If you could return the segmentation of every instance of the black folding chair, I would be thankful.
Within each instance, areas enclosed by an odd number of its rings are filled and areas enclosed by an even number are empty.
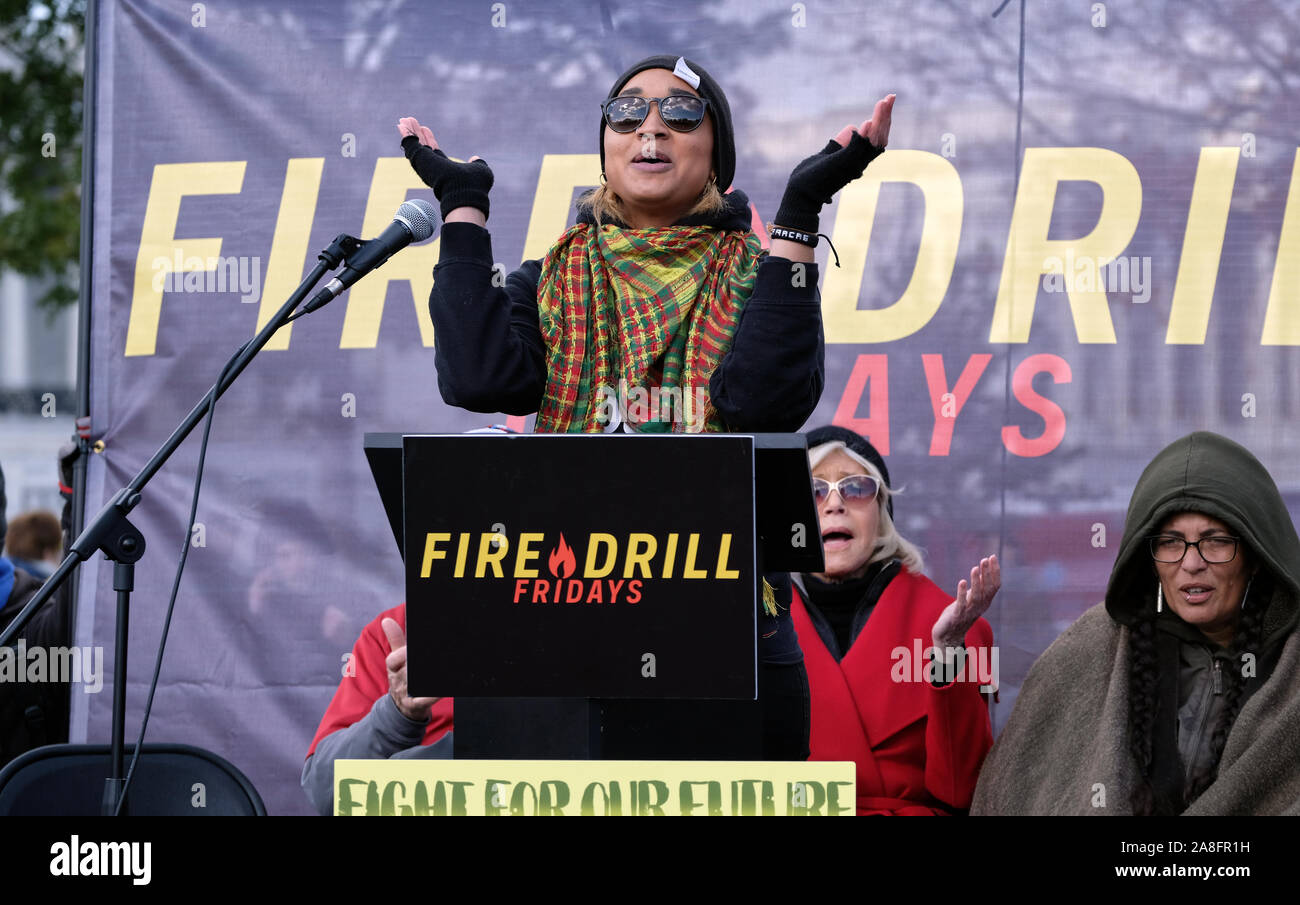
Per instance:
[[[232,764],[213,753],[187,744],[145,744],[121,813],[138,816],[266,816],[264,802],[247,777]],[[0,816],[99,816],[107,778],[112,770],[109,744],[57,744],[29,750],[0,769]],[[129,766],[132,747],[126,751]]]

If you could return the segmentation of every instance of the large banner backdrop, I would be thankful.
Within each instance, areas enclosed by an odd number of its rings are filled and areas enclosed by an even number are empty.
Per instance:
[[[1133,483],[1156,450],[1195,428],[1221,431],[1254,451],[1300,508],[1300,117],[1291,48],[1300,43],[1300,18],[1288,7],[1243,2],[1025,3],[998,0],[855,3],[829,0],[399,2],[122,0],[96,3],[91,415],[103,452],[93,458],[85,509],[91,514],[134,473],[211,384],[224,360],[270,317],[336,234],[378,235],[404,198],[433,198],[400,155],[396,120],[410,114],[430,126],[449,155],[485,157],[495,174],[490,225],[495,259],[507,270],[542,254],[573,220],[572,199],[598,179],[598,104],[624,67],[650,53],[683,54],[705,66],[728,93],[737,130],[737,181],[765,224],[774,214],[790,169],[887,93],[898,94],[888,152],[822,214],[843,266],[818,247],[826,344],[827,387],[809,427],[833,421],[860,430],[889,458],[901,531],[924,547],[930,576],[948,589],[985,553],[1002,555],[1005,585],[990,615],[1000,653],[1000,729],[1031,662],[1105,589]],[[184,536],[199,434],[159,473],[133,517],[151,546],[138,570],[131,629],[128,737],[136,734],[175,562],[184,543],[192,544],[148,737],[209,747],[246,771],[275,813],[307,813],[298,778],[308,745],[362,626],[403,597],[403,568],[361,448],[365,431],[458,432],[506,420],[447,407],[438,395],[428,301],[438,237],[400,254],[329,306],[281,331],[217,407],[194,536]],[[77,643],[113,647],[112,571],[98,558],[83,569]],[[108,739],[111,695],[75,695],[73,740]]]

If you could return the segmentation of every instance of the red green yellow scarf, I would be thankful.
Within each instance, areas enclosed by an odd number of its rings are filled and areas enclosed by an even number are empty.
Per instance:
[[[630,399],[628,425],[637,431],[690,432],[726,430],[708,395],[709,378],[730,348],[744,305],[753,291],[761,245],[754,233],[699,226],[649,229],[627,229],[583,223],[568,230],[544,258],[538,288],[540,326],[546,349],[548,380],[535,428],[539,432],[603,432],[613,406]]]

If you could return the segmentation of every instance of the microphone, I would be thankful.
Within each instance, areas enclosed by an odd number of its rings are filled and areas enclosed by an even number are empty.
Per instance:
[[[432,236],[435,229],[435,211],[432,205],[421,199],[411,199],[402,203],[389,226],[378,237],[363,242],[359,250],[346,261],[346,267],[340,275],[333,279],[304,306],[304,313],[311,312],[328,303],[364,276],[381,266],[394,254],[410,244],[423,242]]]

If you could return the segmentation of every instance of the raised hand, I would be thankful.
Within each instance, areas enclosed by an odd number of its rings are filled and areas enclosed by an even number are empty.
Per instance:
[[[881,149],[886,147],[891,124],[892,110],[896,96],[891,94],[876,103],[873,113],[872,118],[863,122],[857,131],[873,145]],[[839,142],[843,145],[847,144],[848,136]]]
[[[444,222],[478,218],[451,215],[463,208],[471,208],[480,212],[484,223],[489,215],[489,192],[495,179],[487,162],[476,156],[466,163],[451,160],[440,148],[431,130],[421,124],[413,117],[404,117],[398,120],[398,128],[404,152],[416,173],[432,189],[441,206],[441,212]]]
[[[407,651],[405,634],[400,625],[393,618],[385,618],[381,623],[392,651],[387,655],[386,664],[390,689],[390,694],[401,713],[409,719],[416,722],[428,722],[431,709],[440,698],[436,697],[412,697],[408,695],[407,676]]]
[[[932,631],[932,639],[935,646],[941,649],[964,647],[966,634],[978,619],[987,611],[1000,587],[1000,568],[996,555],[982,559],[971,571],[969,583],[965,578],[959,582],[956,599],[946,607],[934,624]]]
[[[418,139],[419,143],[434,149],[438,149],[438,144],[431,130],[427,127],[420,124],[415,117],[403,117],[398,120],[398,129],[403,138],[412,136]]]
[[[800,162],[793,170],[775,220],[775,225],[814,234],[818,231],[820,208],[831,201],[834,195],[850,182],[860,177],[869,163],[882,153],[888,138],[895,95],[890,95],[877,102],[872,117],[862,122],[859,126],[847,125],[822,150]]]

